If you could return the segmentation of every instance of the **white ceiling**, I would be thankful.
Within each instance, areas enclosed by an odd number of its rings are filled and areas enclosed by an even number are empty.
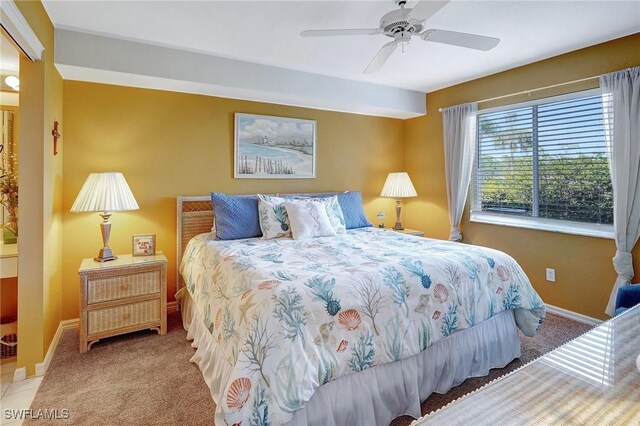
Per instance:
[[[0,70],[16,75],[19,71],[20,53],[10,40],[5,37],[4,32],[0,36]]]
[[[376,28],[381,15],[396,8],[393,0],[361,1],[78,1],[44,0],[45,7],[56,27],[81,31],[263,64],[360,81],[427,92],[630,34],[640,31],[640,1],[453,1],[427,21],[426,27],[476,33],[500,38],[501,42],[493,51],[483,52],[427,42],[414,38],[405,53],[396,51],[380,72],[364,75],[363,70],[380,47],[390,39],[382,35],[315,38],[301,38],[298,33],[306,29],[343,28]],[[409,8],[416,0],[408,2]]]
[[[6,39],[4,33],[0,35],[0,105],[17,106],[18,104],[18,93],[15,91],[5,83],[5,77],[10,75],[19,76],[19,71],[20,53],[10,41]]]
[[[7,42],[2,40],[3,45],[0,49],[0,70],[5,71],[12,74],[17,75],[19,71],[19,53],[16,48],[15,48]]]

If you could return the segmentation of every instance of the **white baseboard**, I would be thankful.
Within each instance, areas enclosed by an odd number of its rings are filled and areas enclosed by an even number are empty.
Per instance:
[[[76,319],[64,320],[60,322],[55,334],[49,347],[43,362],[35,365],[35,371],[36,376],[40,376],[44,375],[49,366],[54,353],[59,343],[63,330],[68,329],[73,329],[78,327],[79,323],[79,319],[77,317]]]
[[[172,302],[168,302],[167,305],[167,314],[171,314],[175,313],[179,311],[179,306],[176,300]]]
[[[21,368],[16,368],[16,370],[14,372],[13,383],[18,382],[26,379],[26,367],[19,367]]]
[[[594,318],[581,314],[562,308],[547,304],[546,303],[547,312],[548,312],[571,319],[580,322],[595,326],[602,324],[605,321],[598,319]]]
[[[75,329],[79,327],[79,318],[74,318],[76,319],[64,320],[60,322],[55,334],[50,345],[43,361],[43,362],[35,364],[35,375],[40,376],[44,375],[49,366],[56,349],[58,345],[63,331],[67,329]],[[26,379],[26,367],[22,367],[14,370],[14,382],[20,381]],[[167,302],[167,314],[178,312],[179,308],[178,302]]]
[[[79,327],[79,318],[73,318],[75,319],[65,320],[61,321],[60,326],[63,330],[70,329],[74,329]]]

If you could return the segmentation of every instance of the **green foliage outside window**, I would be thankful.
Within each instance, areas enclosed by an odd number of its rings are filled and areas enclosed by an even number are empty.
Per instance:
[[[539,168],[539,217],[586,222],[608,224],[613,224],[613,195],[607,160],[603,154],[593,156],[580,156],[573,158],[556,158],[545,161],[546,165]],[[494,160],[482,159],[482,211],[510,211],[514,214],[532,216],[532,177],[533,165],[532,156]],[[520,171],[509,174],[509,185],[505,185],[505,178],[494,172],[505,167],[511,167]]]
[[[593,122],[588,123],[589,136],[583,137],[584,129],[572,127],[579,121],[570,115],[585,114],[584,99],[576,102],[575,111],[569,107],[565,110],[569,120],[576,120],[559,128],[566,133],[566,139],[560,143],[553,139],[552,145],[545,145],[545,140],[536,141],[534,135],[534,115],[531,106],[500,113],[479,116],[479,137],[480,141],[477,176],[477,187],[479,191],[477,202],[482,211],[522,216],[534,216],[535,189],[534,180],[534,150],[538,149],[537,217],[572,221],[607,224],[613,224],[613,192],[601,128],[594,129]],[[556,138],[555,129],[546,130],[550,138]],[[592,109],[590,120],[598,114]]]

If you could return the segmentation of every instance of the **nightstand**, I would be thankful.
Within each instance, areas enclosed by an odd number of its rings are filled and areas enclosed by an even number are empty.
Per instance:
[[[420,237],[424,237],[424,232],[417,230],[406,228],[403,230],[396,230],[392,228],[386,228],[391,231],[392,231],[409,235],[419,236]]]
[[[92,344],[103,338],[145,329],[153,329],[162,335],[166,334],[166,284],[167,258],[159,251],[155,256],[134,257],[130,255],[120,255],[116,260],[100,263],[88,258],[83,260],[79,270],[80,282],[80,324],[79,349],[81,353],[87,352]]]

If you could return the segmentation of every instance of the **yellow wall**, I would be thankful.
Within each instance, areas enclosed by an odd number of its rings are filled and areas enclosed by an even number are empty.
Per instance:
[[[427,95],[427,116],[405,121],[405,167],[411,176],[420,196],[406,206],[406,226],[426,231],[427,236],[448,239],[449,225],[444,166],[442,118],[437,109],[455,105],[598,75],[640,64],[640,34],[633,35],[451,87]],[[596,318],[605,318],[604,312],[615,277],[611,259],[615,253],[615,243],[610,240],[476,223],[469,222],[468,204],[462,225],[465,242],[492,247],[509,253],[520,263],[545,302]],[[596,79],[588,83],[536,94],[540,97],[599,86]],[[545,267],[556,268],[556,283],[550,283],[545,280]],[[636,271],[640,271],[640,249],[636,246],[634,253]],[[525,99],[511,98],[502,103],[514,103]],[[493,104],[479,104],[480,109],[497,105]]]
[[[72,214],[68,211],[89,172],[114,170],[124,172],[141,207],[139,211],[113,214],[111,245],[116,253],[129,253],[132,233],[157,233],[158,246],[169,258],[169,300],[175,289],[175,196],[205,194],[213,190],[235,193],[314,191],[357,189],[364,191],[368,216],[373,219],[377,210],[384,210],[389,218],[394,217],[392,201],[376,198],[388,172],[405,169],[410,173],[420,197],[406,204],[404,225],[426,231],[428,236],[447,239],[449,230],[445,184],[441,117],[438,108],[597,75],[640,64],[640,34],[630,36],[428,94],[428,116],[405,121],[194,95],[68,81],[64,81],[65,147],[63,182],[63,235],[83,236],[63,239],[63,319],[77,318],[78,314],[77,268],[82,258],[94,256],[100,246],[99,219],[95,214]],[[498,248],[514,256],[521,264],[546,302],[590,316],[604,318],[604,309],[615,275],[610,261],[616,249],[611,240],[471,223],[467,213],[462,221],[466,242]],[[318,120],[318,178],[311,180],[233,180],[233,112],[267,114]],[[583,84],[538,94],[544,96],[597,86],[597,79]],[[543,279],[546,266],[556,268],[557,282],[552,285]],[[640,256],[636,253],[636,270],[640,265]],[[511,98],[508,103],[525,99]]]
[[[27,368],[27,375],[34,375],[36,363],[42,362],[61,319],[61,304],[62,292],[61,269],[62,265],[61,240],[62,155],[52,156],[51,130],[54,119],[62,120],[62,80],[54,65],[54,39],[53,26],[40,2],[18,1],[17,6],[45,48],[42,61],[31,62],[22,56],[20,64],[20,114],[19,187],[20,192],[19,223],[18,333],[19,337],[18,366]]]
[[[399,120],[203,96],[70,81],[64,81],[65,147],[63,182],[63,234],[68,237],[63,238],[63,319],[77,318],[79,293],[77,270],[82,258],[95,256],[101,245],[98,214],[71,214],[69,210],[89,172],[112,171],[123,172],[140,206],[139,211],[116,213],[112,216],[111,246],[115,253],[131,253],[131,235],[135,233],[156,233],[158,248],[169,258],[168,295],[171,301],[175,291],[176,195],[205,195],[213,191],[233,193],[322,191],[351,189],[364,191],[369,217],[374,219],[376,211],[385,210],[388,217],[393,217],[394,202],[377,198],[388,172],[402,170],[404,121]],[[317,177],[313,179],[233,179],[233,140],[235,112],[262,114],[317,120]]]

